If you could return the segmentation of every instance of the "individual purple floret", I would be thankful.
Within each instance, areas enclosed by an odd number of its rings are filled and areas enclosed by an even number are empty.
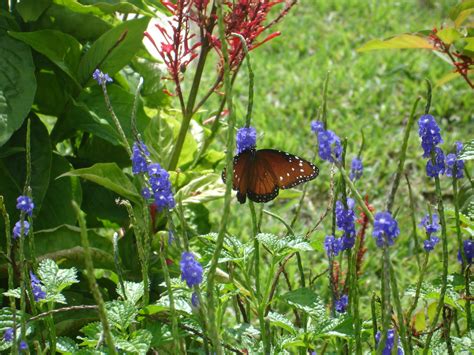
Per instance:
[[[430,157],[432,151],[438,144],[443,142],[440,133],[440,129],[436,122],[435,118],[431,115],[427,114],[421,116],[418,122],[419,128],[419,135],[422,140],[421,144],[424,151],[423,157],[428,158]]]
[[[453,176],[457,179],[463,178],[464,176],[464,161],[460,159],[458,159],[458,157],[463,148],[463,145],[460,141],[456,142],[456,153],[451,153],[446,156],[446,170],[445,172],[448,177],[453,177]]]
[[[105,75],[103,72],[98,69],[96,69],[93,74],[93,79],[97,81],[99,85],[108,84],[106,83],[111,82],[113,81],[106,72]]]
[[[311,124],[311,128],[312,132],[317,133],[325,130],[324,123],[320,121],[312,121]]]
[[[200,305],[198,296],[199,295],[195,292],[192,293],[191,301],[192,305],[197,308]]]
[[[387,338],[385,344],[385,346],[382,352],[383,355],[390,355],[392,354],[392,350],[394,346],[395,340],[395,332],[392,328],[387,331]],[[381,339],[381,333],[382,332],[378,331],[375,337],[376,339],[377,346]],[[398,355],[403,355],[404,353],[403,349],[402,349],[399,345],[397,351]]]
[[[3,335],[3,339],[5,342],[9,342],[13,341],[14,332],[13,328],[7,328],[4,333]]]
[[[256,146],[256,140],[257,136],[256,129],[252,127],[245,127],[238,129],[236,137],[237,153],[238,154],[239,154],[244,151],[250,149],[254,149]]]
[[[26,342],[25,341],[21,341],[19,345],[19,349],[22,351],[24,351],[28,349],[28,346]]]
[[[26,196],[22,195],[17,198],[17,203],[16,208],[22,211],[23,211],[30,216],[31,216],[34,208],[34,204],[32,200],[29,196]]]
[[[20,237],[21,233],[21,224],[19,220],[15,225],[13,229],[13,238],[15,239]],[[30,226],[28,222],[29,221],[23,221],[23,225],[24,229],[23,234],[24,236],[28,235]]]
[[[342,147],[340,139],[335,133],[330,130],[322,130],[318,132],[318,151],[320,158],[327,161],[332,162],[340,161],[342,157]]]
[[[434,248],[439,242],[440,240],[439,238],[435,236],[431,236],[430,238],[424,241],[424,248],[426,252],[431,252]]]
[[[334,236],[330,235],[329,235],[325,237],[324,246],[324,247],[329,258],[331,258],[338,255],[341,251],[343,246],[342,244],[342,240],[339,238],[334,238]]]
[[[434,148],[435,152],[435,159],[434,164],[431,158],[427,161],[426,169],[426,173],[428,177],[437,177],[440,175],[438,174],[443,174],[445,170],[445,161],[444,154],[441,148],[437,147]]]
[[[159,211],[165,209],[171,209],[175,206],[175,202],[174,197],[171,190],[171,183],[169,179],[169,173],[164,169],[157,163],[153,163],[148,166],[149,183],[150,183],[155,203]]]
[[[200,263],[195,259],[194,255],[190,252],[183,252],[182,257],[180,262],[181,274],[181,279],[186,281],[187,285],[191,288],[196,285],[198,285],[202,282],[203,278],[203,269]]]
[[[466,260],[468,264],[472,264],[473,263],[474,255],[474,241],[470,239],[466,240],[464,240],[463,244],[465,256],[466,256]],[[459,262],[462,262],[462,257],[460,249],[458,252],[458,258]]]
[[[350,179],[353,181],[360,179],[363,173],[363,164],[360,158],[353,158],[351,164]]]
[[[348,295],[342,295],[335,303],[335,310],[339,313],[345,313],[348,305]]]
[[[132,164],[132,174],[146,173],[148,169],[148,166],[146,157],[150,155],[150,154],[146,146],[143,142],[134,142],[132,150],[132,158],[131,156]]]
[[[440,224],[439,223],[439,217],[437,214],[433,214],[431,217],[430,214],[426,214],[422,219],[419,225],[420,227],[424,228],[429,237],[432,234],[438,232],[441,228]]]
[[[400,232],[397,221],[393,218],[389,212],[378,212],[375,216],[373,231],[373,235],[376,239],[376,243],[378,247],[390,246],[393,245],[395,239],[399,234]]]
[[[354,246],[355,242],[355,236],[356,232],[355,227],[355,222],[356,218],[354,210],[355,203],[353,199],[349,198],[347,200],[347,210],[341,201],[337,201],[335,210],[336,220],[336,224],[339,230],[345,231],[343,232],[341,250],[345,250],[350,249]]]
[[[32,291],[33,295],[35,301],[38,302],[38,301],[46,298],[46,293],[43,291],[41,282],[36,276],[33,272],[30,271],[30,275]]]

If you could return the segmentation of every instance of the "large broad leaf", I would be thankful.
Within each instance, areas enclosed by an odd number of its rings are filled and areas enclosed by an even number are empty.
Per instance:
[[[0,66],[0,147],[5,143],[18,128],[20,128],[32,105],[36,89],[36,82],[34,73],[35,69],[30,48],[23,43],[10,37],[4,32],[0,30],[0,51],[1,55]]]
[[[22,0],[18,5],[17,3],[16,9],[22,18],[24,22],[29,22],[36,21],[47,8],[51,4],[52,0]]]
[[[8,144],[3,147],[2,150],[7,150],[15,148],[22,148],[22,149],[4,159],[0,160],[0,179],[1,193],[5,198],[6,204],[12,220],[16,219],[19,214],[15,208],[16,202],[16,198],[23,193],[23,188],[26,177],[26,163],[25,152],[26,126],[26,121],[24,126],[12,136]],[[34,215],[40,211],[42,203],[49,185],[51,165],[51,145],[47,130],[41,121],[35,116],[31,121],[31,162],[32,168],[31,183],[33,198],[35,205]]]
[[[71,170],[73,166],[63,157],[53,153],[50,180],[48,189],[39,214],[35,221],[35,229],[38,230],[56,227],[65,224],[75,225],[76,219],[76,215],[73,209],[65,207],[71,205],[71,201],[74,200],[80,205],[82,198],[82,194],[80,182],[77,177],[72,177],[57,179],[58,176]]]
[[[465,143],[459,157],[459,159],[466,160],[473,160],[474,158],[474,140],[470,140],[472,141]]]
[[[76,74],[81,54],[81,44],[73,37],[60,31],[52,30],[40,30],[42,31],[30,32],[9,32],[9,35],[29,45],[38,52],[44,55],[61,69],[79,86]]]
[[[98,1],[94,0],[84,0],[80,2],[76,0],[54,0],[55,4],[63,5],[76,12],[84,14],[94,14],[96,15],[122,13],[137,13],[153,15],[146,4],[140,0],[127,0],[129,1],[117,0]]]
[[[148,16],[143,18],[127,21],[113,28],[100,37],[91,47],[81,60],[78,73],[79,81],[84,84],[91,80],[93,71],[99,66],[102,71],[112,76],[130,61],[136,53],[142,46],[143,33],[148,25],[149,20]]]
[[[94,182],[134,202],[139,203],[141,197],[132,183],[122,171],[115,163],[99,163],[87,168],[73,170],[65,174],[61,175],[61,177],[66,176],[77,176]]]
[[[368,42],[358,49],[359,52],[374,50],[385,49],[403,49],[414,48],[433,49],[433,45],[429,42],[427,38],[411,34],[403,34],[384,40],[375,39]]]
[[[317,318],[325,318],[326,316],[325,306],[322,303],[320,299],[315,292],[308,288],[299,288],[299,289],[287,292],[280,298],[288,304],[297,308]]]
[[[81,41],[94,41],[111,28],[113,26],[103,19],[91,13],[80,13],[72,10],[65,6],[58,5],[53,3],[39,19],[32,26],[34,30],[45,29],[55,29],[70,35]],[[87,27],[83,25],[87,23]],[[78,4],[75,0],[74,3]]]

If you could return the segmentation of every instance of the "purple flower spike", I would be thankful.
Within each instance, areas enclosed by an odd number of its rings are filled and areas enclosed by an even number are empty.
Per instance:
[[[3,335],[3,339],[5,342],[9,342],[13,341],[14,332],[13,328],[7,328],[4,333]]]
[[[194,255],[190,252],[182,252],[182,258],[180,262],[181,274],[181,279],[186,281],[187,285],[191,288],[196,285],[198,285],[202,282],[203,278],[203,269],[200,263],[195,259]]]
[[[376,239],[376,243],[378,247],[388,246],[393,245],[395,238],[399,235],[400,231],[398,227],[398,223],[392,216],[389,212],[378,212],[375,216],[373,231],[373,235]]]
[[[106,72],[105,75],[103,72],[98,69],[96,69],[93,74],[93,79],[97,81],[99,85],[108,84],[106,83],[111,82],[113,81]]]
[[[332,162],[340,161],[342,157],[342,147],[340,139],[335,133],[330,130],[322,130],[318,132],[318,150],[320,158],[327,161]]]
[[[430,177],[436,177],[440,175],[438,174],[443,174],[445,170],[445,161],[444,154],[441,148],[437,147],[434,148],[435,154],[434,165],[431,158],[427,161],[426,170],[427,176]]]
[[[311,124],[311,128],[312,132],[317,133],[325,130],[323,122],[319,121],[312,121]]]
[[[431,152],[435,147],[437,145],[443,142],[440,133],[440,129],[435,119],[432,115],[427,114],[420,117],[418,122],[419,128],[419,135],[422,140],[421,144],[424,151],[423,157],[427,158],[431,156]]]
[[[333,237],[335,236],[329,235],[325,237],[324,246],[325,249],[328,256],[329,257],[331,258],[338,255],[343,249],[342,239],[336,238]]]
[[[134,142],[132,150],[132,158],[131,156],[132,164],[132,174],[146,173],[148,169],[147,161],[146,157],[150,155],[150,154],[146,146],[143,142]]]
[[[239,154],[244,151],[250,149],[254,149],[256,146],[256,138],[257,136],[255,128],[251,127],[242,127],[244,128],[240,128],[237,132],[236,138],[237,148],[237,154]]]
[[[16,239],[20,237],[21,235],[21,224],[19,220],[15,225],[13,229],[13,238]],[[28,235],[30,226],[28,222],[26,221],[27,220],[23,221],[24,233],[23,234],[24,236]]]
[[[339,313],[345,313],[348,305],[348,296],[346,295],[342,295],[335,303],[335,310]]]
[[[16,208],[19,210],[23,211],[30,216],[31,216],[34,208],[34,204],[32,200],[29,196],[22,196],[24,195],[17,197],[17,203]]]
[[[360,179],[363,173],[363,166],[362,161],[358,158],[353,158],[351,165],[350,179],[353,181]]]
[[[474,241],[470,239],[463,241],[463,246],[465,255],[467,260],[466,260],[468,264],[472,264],[473,263],[474,255]],[[460,263],[462,260],[461,252],[459,249],[458,254],[458,259]]]

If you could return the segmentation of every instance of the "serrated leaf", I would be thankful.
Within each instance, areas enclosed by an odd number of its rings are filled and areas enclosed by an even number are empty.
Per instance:
[[[40,262],[37,273],[40,280],[41,280],[46,291],[46,298],[39,302],[45,302],[66,303],[65,297],[60,292],[65,288],[74,283],[78,283],[76,268],[64,269],[59,269],[58,265],[51,259],[45,259]]]
[[[270,325],[282,328],[291,333],[292,334],[296,334],[296,329],[294,325],[293,325],[291,321],[281,314],[273,312],[270,312],[267,316],[270,322]]]
[[[474,158],[474,140],[469,141],[471,142],[464,143],[463,148],[459,155],[459,159],[464,160],[473,160]]]
[[[278,254],[282,255],[287,254],[294,251],[309,251],[313,250],[310,244],[306,241],[304,237],[298,236],[288,236],[283,238],[272,234],[259,233],[256,238],[261,242],[274,254]]]
[[[114,163],[99,163],[87,168],[73,170],[61,175],[60,177],[67,176],[77,176],[94,182],[136,203],[139,203],[141,198],[135,187],[118,166]]]
[[[35,96],[36,89],[35,68],[30,47],[23,43],[10,37],[4,32],[0,30],[0,50],[2,59],[0,61],[0,147],[6,142],[17,129],[21,127],[24,120],[29,112]]]
[[[299,288],[299,289],[288,292],[281,296],[281,299],[290,305],[302,310],[320,320],[326,318],[326,313],[325,306],[315,292],[308,288]]]
[[[122,301],[114,300],[106,303],[107,317],[112,326],[124,331],[133,323],[138,313],[138,309],[136,308],[134,304],[128,301]]]
[[[416,35],[410,34],[403,34],[387,39],[383,40],[375,39],[368,42],[361,47],[356,50],[360,52],[375,50],[386,49],[412,49],[416,48],[429,49],[433,49],[433,45],[432,45],[427,38]]]
[[[129,281],[124,281],[125,296],[123,293],[122,288],[120,285],[118,285],[116,291],[122,298],[131,302],[134,304],[138,304],[137,303],[143,295],[144,293],[144,286],[142,282],[138,283]]]
[[[129,353],[138,354],[146,354],[150,347],[151,342],[152,338],[152,334],[147,330],[141,329],[131,334],[130,339],[126,340],[122,339],[116,339],[115,342],[116,347]]]
[[[21,298],[21,289],[19,288],[14,288],[16,289],[11,289],[5,292],[3,292],[3,295],[7,297]]]
[[[56,349],[59,353],[64,354],[75,354],[78,349],[77,345],[71,338],[67,337],[58,337],[56,343]]]
[[[3,335],[8,328],[13,328],[14,324],[13,319],[13,311],[9,308],[2,308],[0,311],[0,351],[2,351],[10,348],[13,342],[4,342]],[[20,325],[17,319],[20,319],[22,314],[20,310],[16,310],[17,328],[16,335],[19,340],[21,332]],[[33,330],[31,323],[27,323],[26,335],[29,335]]]

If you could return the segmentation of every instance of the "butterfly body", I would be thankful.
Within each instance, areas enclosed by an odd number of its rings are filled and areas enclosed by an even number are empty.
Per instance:
[[[254,150],[256,149],[247,149],[234,157],[233,164],[233,189],[237,191],[237,198],[240,203],[245,203],[247,197],[254,202],[267,202],[273,200],[278,194],[280,189],[288,189],[300,184],[316,178],[319,172],[318,168],[313,164],[292,154],[278,150],[268,149]],[[226,175],[224,170],[222,177],[225,182]]]

